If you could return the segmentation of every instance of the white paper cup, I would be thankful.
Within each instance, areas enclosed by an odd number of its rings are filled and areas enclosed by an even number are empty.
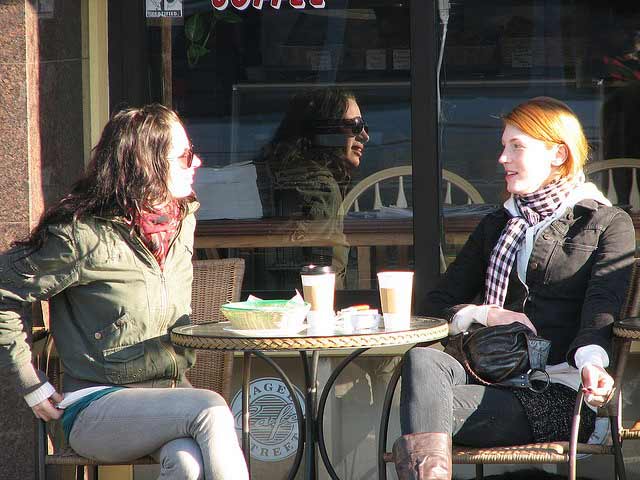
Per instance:
[[[301,272],[304,299],[311,304],[310,310],[307,315],[307,322],[310,333],[332,333],[335,327],[334,297],[335,287],[335,274],[331,267],[323,266],[308,265],[304,267]]]
[[[391,272],[378,272],[378,278],[379,288],[384,324],[386,329],[399,329],[408,328],[410,323],[413,279],[413,272],[407,271],[395,271]]]
[[[311,311],[334,312],[334,306],[335,278],[335,272],[321,275],[301,275],[304,299],[311,304]]]

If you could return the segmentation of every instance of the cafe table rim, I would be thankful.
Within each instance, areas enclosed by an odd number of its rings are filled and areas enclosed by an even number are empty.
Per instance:
[[[393,330],[383,329],[354,331],[356,332],[336,331],[330,334],[322,335],[300,333],[294,334],[287,332],[278,335],[262,336],[251,336],[244,334],[239,334],[224,329],[230,325],[228,322],[210,322],[193,325],[186,325],[174,328],[171,332],[171,341],[179,346],[194,348],[233,351],[250,351],[333,350],[349,348],[370,348],[426,342],[442,339],[448,335],[448,324],[445,320],[433,317],[413,316],[410,328]]]

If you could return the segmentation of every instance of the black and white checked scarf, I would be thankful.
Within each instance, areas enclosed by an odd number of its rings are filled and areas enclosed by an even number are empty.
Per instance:
[[[510,218],[492,252],[486,274],[486,286],[484,304],[503,306],[506,296],[510,273],[515,262],[517,252],[524,238],[527,228],[535,225],[556,211],[576,185],[565,178],[561,178],[534,192],[529,194],[514,196],[517,208],[521,215]]]

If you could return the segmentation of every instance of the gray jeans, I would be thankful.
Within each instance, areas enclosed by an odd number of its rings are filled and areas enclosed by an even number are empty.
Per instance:
[[[248,479],[246,464],[236,436],[233,417],[224,399],[216,393],[208,390],[189,388],[163,389],[147,388],[133,388],[119,390],[94,401],[78,415],[71,430],[69,442],[72,448],[81,455],[101,461],[125,461],[152,454],[161,464],[160,479],[183,480],[241,480]]]
[[[510,390],[483,386],[468,383],[467,375],[462,365],[447,353],[431,348],[418,348],[411,349],[405,356],[402,372],[400,410],[401,430],[403,434],[422,432],[439,432],[452,434],[455,443],[468,446],[498,446],[531,443],[533,438],[527,417],[521,403]]]

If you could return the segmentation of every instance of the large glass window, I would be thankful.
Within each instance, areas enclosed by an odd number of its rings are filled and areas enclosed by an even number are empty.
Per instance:
[[[244,290],[275,294],[298,287],[300,267],[309,263],[332,264],[339,275],[338,288],[362,297],[370,293],[374,302],[376,270],[398,267],[413,268],[410,96],[409,3],[386,0],[326,2],[326,8],[293,9],[285,2],[276,10],[266,2],[261,10],[251,7],[241,11],[230,6],[220,13],[212,8],[209,1],[183,1],[183,19],[146,19],[151,65],[149,88],[155,99],[170,103],[181,115],[203,164],[196,177],[196,191],[201,203],[196,242],[199,256],[242,257],[247,261]]]
[[[482,215],[505,200],[503,168],[497,164],[502,128],[500,116],[525,99],[542,95],[555,97],[566,102],[579,115],[591,148],[591,166],[587,167],[587,176],[602,188],[613,202],[633,211],[640,208],[640,196],[630,168],[612,168],[623,166],[640,166],[640,142],[637,135],[639,127],[636,113],[640,104],[640,10],[638,6],[619,8],[617,2],[527,1],[495,1],[489,2],[439,2],[445,6],[438,29],[443,47],[441,58],[439,100],[440,150],[445,192],[444,212],[445,260],[450,263]],[[451,183],[446,177],[455,174]]]

